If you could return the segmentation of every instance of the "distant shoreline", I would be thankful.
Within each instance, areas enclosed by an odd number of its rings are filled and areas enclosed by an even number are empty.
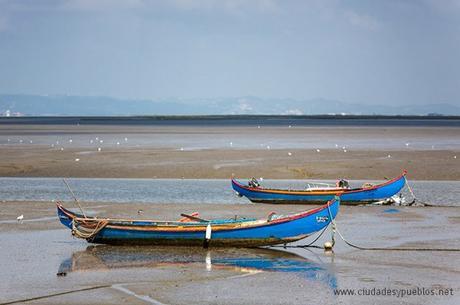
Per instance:
[[[417,126],[452,127],[460,127],[460,116],[454,116],[428,115],[424,116],[414,115],[409,116],[403,115],[286,115],[167,115],[149,115],[147,116],[33,116],[11,117],[0,117],[0,124],[51,125],[74,125],[78,124],[87,125],[175,125],[210,126],[254,126],[261,125],[268,126],[281,126],[285,125],[306,126]]]

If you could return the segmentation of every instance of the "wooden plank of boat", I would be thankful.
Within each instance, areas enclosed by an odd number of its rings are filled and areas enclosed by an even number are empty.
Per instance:
[[[380,184],[353,189],[343,188],[333,188],[327,187],[302,190],[294,190],[272,189],[251,186],[243,184],[232,178],[231,183],[234,190],[239,196],[243,196],[256,203],[278,203],[315,204],[319,202],[324,202],[333,198],[337,195],[340,195],[342,204],[360,204],[372,202],[389,198],[400,192],[406,183],[406,177],[407,172],[403,171],[401,175],[395,178]]]
[[[63,224],[72,230],[73,235],[87,240],[92,243],[115,244],[181,245],[193,246],[202,245],[206,239],[206,232],[208,225],[211,228],[209,246],[223,246],[252,247],[284,244],[302,239],[326,227],[337,215],[340,203],[340,199],[338,197],[317,208],[286,216],[279,215],[271,216],[266,219],[253,219],[238,218],[210,220],[206,222],[200,221],[192,221],[188,222],[172,221],[143,220],[84,217],[65,208],[58,202],[57,207],[58,217]]]

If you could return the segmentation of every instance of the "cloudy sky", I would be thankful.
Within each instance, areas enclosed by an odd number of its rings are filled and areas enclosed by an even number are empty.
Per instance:
[[[356,1],[322,0],[173,0],[169,1],[111,0],[0,0],[0,93],[96,95],[152,99],[172,97],[186,98],[251,96],[301,99],[322,98],[369,104],[410,104],[443,103],[460,104],[460,0],[414,0]]]

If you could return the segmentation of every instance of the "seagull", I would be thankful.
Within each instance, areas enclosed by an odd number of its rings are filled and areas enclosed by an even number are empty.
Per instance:
[[[72,143],[74,141],[71,139],[69,139],[69,143]]]
[[[229,146],[233,146],[233,143],[232,142],[228,143],[231,145]]]
[[[344,149],[343,152],[346,153],[347,151],[348,150]]]
[[[411,143],[405,143],[405,144],[407,148],[410,144]]]
[[[291,128],[293,126],[289,125],[288,128]]]
[[[17,217],[17,221],[20,222],[22,222],[23,218],[24,220],[24,215],[21,215]]]
[[[94,143],[93,142],[92,138],[90,141],[90,144]]]
[[[180,151],[184,151],[184,148],[182,147],[181,146]]]
[[[260,129],[261,128],[259,124],[257,128]]]
[[[386,157],[391,158],[391,155],[390,154]]]
[[[290,152],[288,152],[288,156],[292,156],[292,153]]]
[[[124,141],[127,142],[128,140],[127,136],[126,138],[125,136]]]
[[[335,144],[335,147],[338,148],[338,144]]]
[[[100,146],[97,150],[100,152],[101,150]]]
[[[455,155],[454,158],[455,159],[458,157]]]
[[[63,151],[64,149],[65,148],[61,147],[60,150]]]
[[[317,151],[319,154],[320,150],[321,149],[316,149],[316,153]]]
[[[75,159],[76,163],[77,162],[81,160],[78,158]]]
[[[120,142],[115,143],[118,145],[120,145]]]
[[[98,141],[101,143],[103,143],[103,140]]]
[[[270,146],[268,145],[265,147],[269,150],[270,150]]]

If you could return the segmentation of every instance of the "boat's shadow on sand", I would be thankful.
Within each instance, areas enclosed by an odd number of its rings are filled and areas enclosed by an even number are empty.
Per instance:
[[[214,269],[231,269],[247,273],[266,272],[288,272],[311,281],[318,281],[333,289],[337,287],[337,280],[334,273],[323,263],[318,263],[298,255],[283,251],[259,248],[220,248],[206,249],[195,247],[164,247],[96,245],[98,246],[89,246],[83,251],[75,251],[71,257],[63,260],[58,268],[58,275],[65,275],[70,272],[89,271],[98,271],[125,268],[153,268],[161,266],[184,266],[188,264],[203,264],[203,268],[208,271]]]

